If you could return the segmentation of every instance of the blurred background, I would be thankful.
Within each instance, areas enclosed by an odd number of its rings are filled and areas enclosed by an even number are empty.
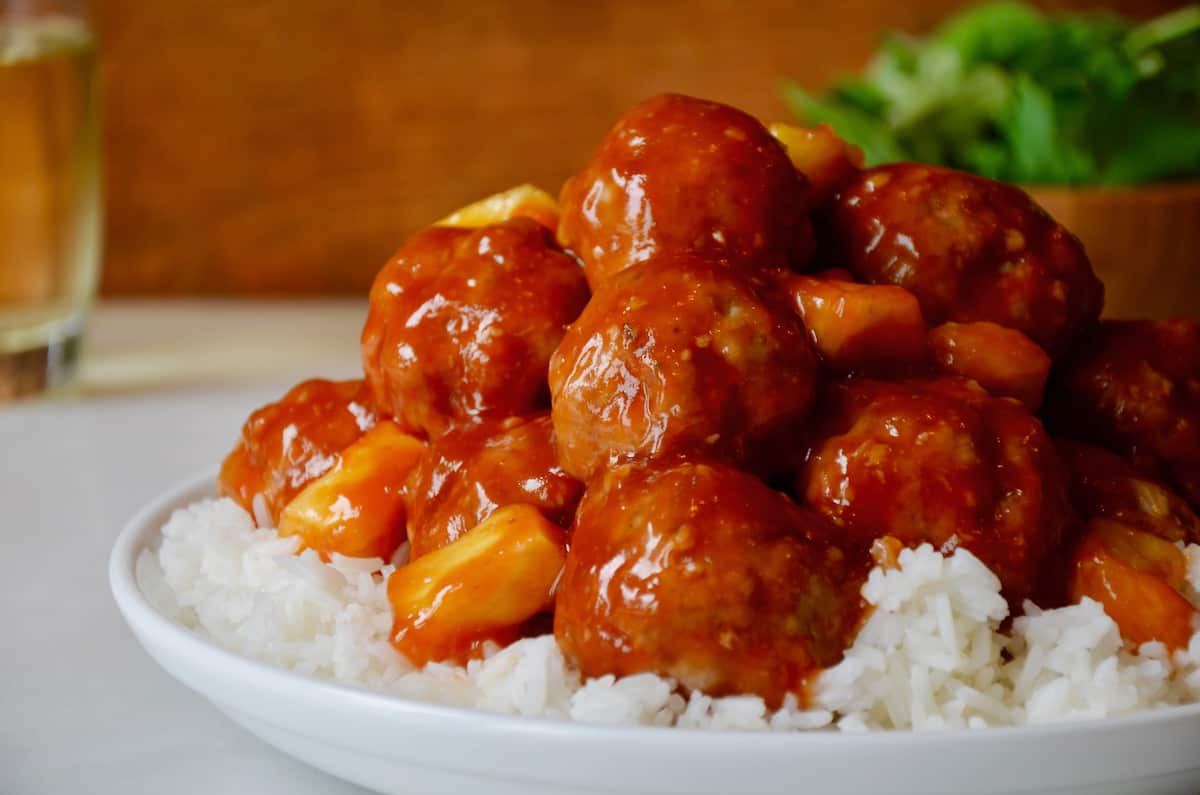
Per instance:
[[[363,293],[378,267],[412,232],[468,201],[527,180],[556,192],[625,107],[657,91],[678,91],[728,102],[766,119],[790,119],[779,92],[785,76],[814,91],[864,66],[886,29],[922,33],[964,4],[953,0],[769,0],[752,3],[712,0],[557,2],[546,0],[399,2],[392,0],[260,0],[256,2],[97,0],[92,13],[100,40],[101,111],[106,212],[101,290],[105,296],[267,296]],[[1151,18],[1180,4],[1153,0],[1036,3],[1047,10],[1106,8],[1135,18]]]

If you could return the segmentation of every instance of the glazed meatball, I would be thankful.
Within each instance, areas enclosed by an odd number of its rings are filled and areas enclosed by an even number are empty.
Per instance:
[[[589,283],[597,290],[614,274],[664,253],[691,251],[740,267],[801,265],[811,256],[813,244],[804,196],[804,181],[792,165],[783,146],[754,118],[728,106],[669,93],[646,101],[630,109],[608,133],[586,167],[563,187],[559,240],[583,259]]]
[[[277,520],[281,511],[310,482],[322,476],[336,463],[338,453],[353,443],[374,426],[377,419],[369,390],[362,380],[338,382],[314,379],[295,386],[280,400],[256,410],[244,424],[239,442],[223,463],[218,480],[218,494],[232,498],[251,512],[254,495],[262,493],[272,520]]]
[[[1017,188],[961,172],[918,164],[893,164],[866,170],[839,192],[828,210],[827,224],[821,224],[823,253],[835,265],[842,265],[867,282],[896,284],[914,292],[930,325],[951,321],[989,321],[1022,331],[1055,357],[1065,352],[1073,340],[1096,322],[1102,308],[1103,290],[1078,240],[1042,211],[1026,194]]]
[[[583,490],[583,484],[566,474],[558,464],[553,427],[548,413],[530,417],[460,427],[448,431],[430,446],[408,488],[410,509],[408,529],[413,559],[449,544],[505,505],[520,503],[536,506],[551,522],[567,528]]]
[[[751,475],[722,465],[678,462],[646,468],[628,464],[611,469],[590,485],[579,508],[571,546],[557,595],[554,631],[565,656],[587,676],[649,672],[676,678],[684,687],[716,696],[751,692],[776,707],[789,692],[804,701],[804,682],[816,669],[836,663],[856,629],[862,612],[859,591],[867,570],[866,559],[827,543],[831,529],[821,516],[801,508]]]
[[[1187,502],[1159,482],[1141,476],[1121,457],[1109,451],[1086,444],[1067,440],[1057,440],[1056,445],[1069,477],[1071,500],[1077,512],[1084,521],[1096,518],[1111,519],[1171,542],[1200,543],[1200,520]]]
[[[1166,321],[1105,321],[1079,344],[1069,359],[1054,372],[1047,394],[1046,416],[1051,427],[1069,437],[1098,444],[1129,457],[1139,471],[1168,482],[1200,510],[1200,321],[1178,319]]]
[[[583,481],[607,464],[630,458],[651,459],[689,451],[734,462],[761,472],[789,467],[797,451],[777,443],[804,423],[815,389],[816,361],[799,321],[787,305],[786,295],[763,289],[751,279],[718,265],[685,256],[655,260],[619,274],[610,286],[596,294],[577,322],[571,326],[551,362],[552,414],[561,461],[565,470]]]
[[[1016,401],[991,397],[973,381],[956,377],[888,383],[864,379],[846,382],[832,388],[821,411],[829,423],[818,436],[798,480],[798,493],[840,527],[850,540],[864,545],[887,533],[910,547],[926,542],[945,552],[963,545],[997,574],[1011,603],[1019,605],[1026,596],[1054,601],[1059,595],[1042,588],[1041,575],[1059,553],[1073,522],[1064,475],[1054,448],[1038,420]]]
[[[433,227],[415,236],[379,273],[370,292],[370,309],[362,336],[364,370],[380,409],[392,415],[403,429],[436,437],[453,421],[521,415],[547,407],[546,366],[565,329],[589,300],[585,279],[575,260],[556,249],[548,229],[524,217],[476,229]]]

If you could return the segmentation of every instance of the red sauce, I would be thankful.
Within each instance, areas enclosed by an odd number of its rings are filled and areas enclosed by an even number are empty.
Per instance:
[[[553,426],[547,413],[534,416],[460,427],[447,432],[433,443],[410,481],[408,534],[414,559],[451,543],[503,506],[520,502],[538,508],[551,522],[564,527],[569,526],[584,485],[567,474],[558,463]]]
[[[585,278],[574,260],[556,248],[547,229],[524,217],[477,229],[435,227],[418,234],[383,267],[372,286],[369,312],[362,334],[363,367],[378,405],[404,429],[434,438],[455,422],[523,415],[548,407],[547,364],[566,327],[588,302]]]
[[[970,380],[958,378],[888,382],[860,379],[834,385],[820,409],[825,421],[814,435],[807,465],[799,472],[796,489],[806,502],[829,517],[850,538],[865,546],[887,534],[912,547],[926,542],[946,552],[962,545],[998,574],[1009,600],[1018,607],[1025,597],[1041,597],[1040,604],[1056,600],[1054,576],[1042,578],[1069,536],[1075,519],[1067,497],[1067,483],[1054,447],[1038,421],[1016,401],[993,398]]]
[[[813,674],[838,660],[865,616],[859,589],[872,562],[894,567],[904,546],[966,547],[996,573],[1011,604],[1031,597],[1044,607],[1084,595],[1101,601],[1129,640],[1185,644],[1195,615],[1184,595],[1185,560],[1173,543],[1200,540],[1200,323],[1098,320],[1104,292],[1078,242],[1016,188],[944,169],[903,163],[866,170],[829,131],[782,130],[793,157],[752,117],[724,105],[666,94],[631,108],[564,190],[554,239],[553,210],[476,229],[433,227],[415,236],[379,271],[361,341],[366,382],[308,381],[251,416],[221,472],[220,489],[246,506],[261,492],[274,516],[342,456],[351,463],[293,504],[308,543],[336,552],[346,540],[380,555],[397,543],[404,518],[414,560],[392,576],[389,589],[400,647],[419,661],[473,656],[485,640],[508,641],[552,624],[564,654],[588,676],[653,671],[714,695],[755,692],[777,707],[790,693],[803,701]],[[377,414],[425,441],[403,437],[388,464],[358,442]],[[341,497],[375,517],[374,524],[329,522],[305,505]],[[1044,394],[1047,420],[1055,433],[1100,446],[1052,441],[1035,412]]]
[[[1171,542],[1200,543],[1200,518],[1187,502],[1169,489],[1165,484],[1137,473],[1127,461],[1114,453],[1087,444],[1059,439],[1056,445],[1070,478],[1070,497],[1077,511],[1083,519],[1108,518]]]
[[[244,424],[240,441],[224,462],[218,480],[218,493],[230,497],[251,512],[254,495],[262,493],[273,520],[277,520],[281,511],[307,484],[325,474],[337,461],[337,454],[356,440],[376,423],[376,414],[370,394],[362,381],[334,382],[315,378],[297,385],[280,400],[256,410]]]
[[[917,299],[909,291],[890,285],[865,285],[835,274],[818,274],[813,276],[789,275],[782,278],[781,289],[786,290],[825,368],[835,374],[899,375],[927,369],[929,354],[926,338],[926,326]]]
[[[1040,405],[1051,364],[1049,356],[1022,332],[986,321],[970,323],[948,322],[931,330],[928,335],[930,349],[938,369],[944,373],[964,376],[973,379],[995,396],[1014,397],[1035,412]]]
[[[1067,436],[1096,444],[1127,456],[1142,473],[1165,480],[1189,500],[1194,508],[1200,509],[1200,323],[1194,320],[1177,319],[1166,321],[1104,321],[1084,339],[1057,371],[1048,391],[1046,413],[1053,428]]]
[[[1020,189],[961,172],[917,164],[893,164],[867,170],[840,191],[818,227],[829,265],[845,267],[867,282],[896,284],[915,294],[929,323],[989,321],[1022,331],[1055,357],[1064,353],[1076,337],[1097,321],[1103,303],[1103,289],[1077,239],[1049,217]]]
[[[809,676],[839,659],[864,613],[859,591],[869,565],[865,552],[848,552],[829,542],[836,532],[819,514],[799,507],[751,475],[720,464],[683,462],[613,467],[591,484],[579,509],[566,567],[558,591],[554,632],[566,656],[588,676],[652,672],[676,678],[683,686],[717,696],[739,693],[757,693],[776,707],[789,692],[804,702]]]
[[[691,252],[734,268],[799,267],[811,259],[812,239],[803,179],[793,167],[784,148],[757,119],[728,106],[674,94],[664,94],[632,107],[605,137],[589,163],[563,187],[559,239],[583,259],[591,287],[598,291],[619,271],[653,260],[662,253]]]
[[[1133,647],[1152,641],[1162,642],[1171,650],[1187,649],[1198,614],[1183,594],[1186,589],[1186,558],[1178,548],[1152,534],[1139,531],[1110,520],[1099,519],[1092,522],[1076,551],[1070,575],[1070,596],[1072,602],[1087,597],[1098,601],[1119,627],[1124,640]]]
[[[623,272],[595,296],[568,331],[551,362],[549,378],[552,391],[554,425],[563,468],[585,481],[611,463],[634,459],[645,460],[686,453],[730,460],[753,470],[777,471],[796,461],[795,447],[785,442],[802,428],[816,388],[816,361],[801,324],[782,296],[763,283],[687,254],[650,262]]]

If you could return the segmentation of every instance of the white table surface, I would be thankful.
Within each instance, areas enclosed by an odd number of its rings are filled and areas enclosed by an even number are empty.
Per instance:
[[[218,462],[234,441],[245,415],[295,382],[311,376],[353,377],[358,373],[357,338],[366,306],[361,302],[154,302],[101,304],[93,318],[78,394],[51,401],[0,405],[0,495],[6,508],[0,531],[0,783],[3,795],[142,793],[255,793],[359,793],[363,792],[294,761],[251,736],[157,668],[124,625],[109,594],[106,570],[108,553],[115,536],[137,508],[175,482]]]

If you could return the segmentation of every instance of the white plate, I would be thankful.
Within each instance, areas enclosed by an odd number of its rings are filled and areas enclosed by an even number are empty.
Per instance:
[[[1197,793],[1200,786],[1200,705],[1156,710],[1121,718],[1033,727],[935,733],[894,732],[781,734],[689,731],[657,728],[613,728],[497,715],[414,702],[325,682],[273,667],[230,653],[160,615],[137,588],[133,565],[175,508],[212,493],[212,472],[176,488],[142,510],[121,533],[110,557],[110,583],[118,606],[144,648],[164,669],[266,742],[315,767],[383,793],[509,793],[557,795],[612,793],[787,793],[830,792],[914,793]]]

